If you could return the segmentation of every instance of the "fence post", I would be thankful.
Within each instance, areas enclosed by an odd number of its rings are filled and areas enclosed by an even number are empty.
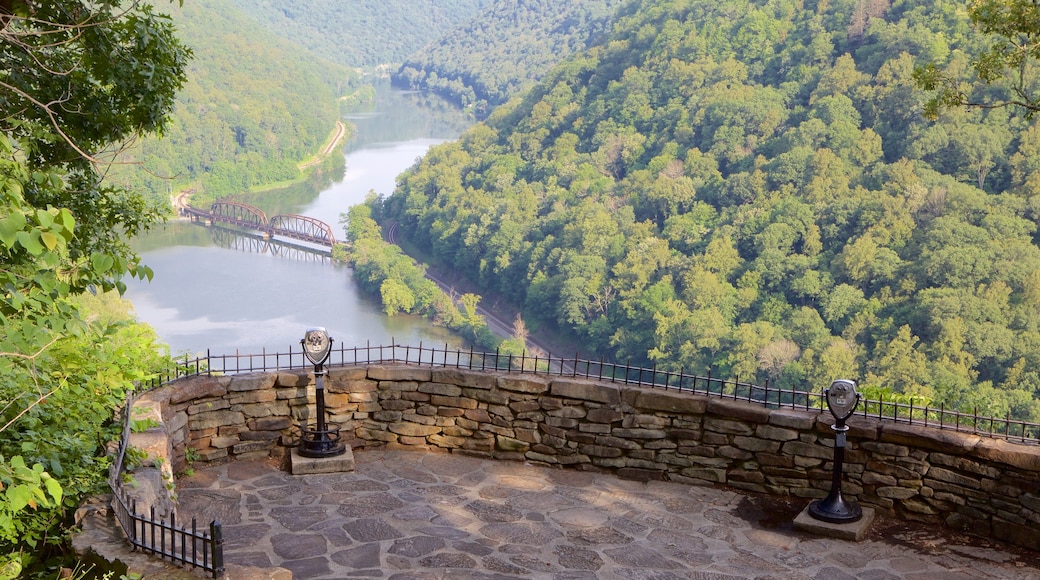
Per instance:
[[[212,552],[213,574],[213,578],[219,578],[224,571],[223,547],[222,528],[219,520],[214,520],[210,525],[210,533],[212,544]]]

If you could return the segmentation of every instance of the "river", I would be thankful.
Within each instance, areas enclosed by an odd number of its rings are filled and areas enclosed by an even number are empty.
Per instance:
[[[128,280],[126,297],[132,302],[140,321],[149,323],[176,356],[210,351],[214,354],[284,352],[297,344],[307,328],[324,325],[337,343],[347,347],[384,344],[429,344],[461,346],[460,338],[418,316],[385,316],[376,298],[363,294],[353,281],[348,267],[306,257],[277,255],[248,248],[249,240],[234,242],[247,250],[228,248],[227,235],[218,230],[177,220],[132,242],[155,276],[151,282]],[[340,216],[351,206],[362,202],[371,189],[386,196],[393,192],[396,177],[434,145],[457,138],[472,121],[435,97],[379,87],[375,103],[366,110],[346,117],[357,129],[345,147],[346,169],[343,178],[319,190],[305,184],[248,196],[246,200],[271,214],[297,213],[326,221],[341,238]]]

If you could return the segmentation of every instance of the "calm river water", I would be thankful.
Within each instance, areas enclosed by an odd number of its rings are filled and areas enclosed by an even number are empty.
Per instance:
[[[231,248],[217,230],[177,221],[134,241],[135,247],[155,274],[153,282],[128,281],[127,296],[133,303],[139,319],[152,325],[176,355],[193,354],[209,350],[214,354],[274,352],[284,352],[293,344],[296,348],[306,328],[324,325],[336,342],[348,347],[384,344],[462,344],[456,336],[416,316],[385,316],[375,298],[363,294],[351,278],[351,269],[328,262]],[[356,127],[356,136],[345,146],[346,170],[344,178],[320,191],[305,185],[250,196],[247,202],[263,208],[269,215],[296,213],[324,220],[341,237],[340,215],[353,205],[362,202],[370,190],[387,195],[393,192],[396,177],[433,145],[457,138],[470,122],[468,118],[434,97],[379,88],[377,102],[367,111],[347,117]],[[236,246],[250,245],[242,240]]]

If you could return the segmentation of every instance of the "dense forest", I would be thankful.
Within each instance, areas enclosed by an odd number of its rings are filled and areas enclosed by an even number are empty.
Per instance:
[[[432,90],[464,107],[472,106],[481,118],[494,107],[529,88],[555,65],[569,55],[587,48],[609,29],[610,18],[622,0],[599,0],[576,2],[569,0],[497,0],[477,18],[451,31],[438,41],[409,56],[392,76],[394,83],[408,88]]]
[[[933,62],[953,78],[969,80],[969,60],[985,48],[987,39],[973,32],[960,4],[931,0],[819,0],[815,2],[723,0],[641,0],[624,4],[607,39],[557,66],[532,90],[495,111],[456,142],[435,148],[400,178],[397,191],[374,207],[373,216],[399,221],[411,245],[430,248],[432,263],[464,273],[486,293],[505,297],[520,307],[531,328],[560,327],[594,352],[637,364],[814,390],[841,376],[858,379],[868,395],[966,408],[993,415],[1040,420],[1040,259],[1036,229],[1040,213],[1040,126],[1019,107],[950,108],[931,121],[921,114],[926,95],[914,84],[914,67]],[[1000,84],[977,90],[1000,94]]]
[[[271,32],[330,61],[344,66],[368,68],[401,62],[410,54],[459,25],[476,16],[490,0],[355,0],[348,2],[336,0],[299,0],[290,3],[274,0],[232,0],[239,9]]]
[[[123,159],[139,163],[116,168],[112,177],[154,198],[167,200],[170,192],[193,188],[197,203],[243,192],[256,185],[295,179],[300,175],[296,164],[317,152],[331,133],[340,114],[337,98],[351,94],[360,84],[360,76],[352,70],[321,59],[277,37],[236,9],[230,0],[210,0],[204,3],[167,4],[161,7],[171,14],[181,40],[194,51],[185,85],[178,94],[172,117],[162,136],[147,137],[126,152]]]

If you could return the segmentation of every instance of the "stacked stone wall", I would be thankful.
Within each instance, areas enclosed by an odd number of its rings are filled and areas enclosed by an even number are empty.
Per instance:
[[[825,497],[830,487],[834,438],[830,413],[768,408],[750,402],[604,382],[539,375],[494,373],[401,365],[333,368],[325,380],[325,403],[332,423],[338,423],[352,445],[451,451],[483,457],[610,472],[626,478],[726,485],[749,491],[809,499]],[[897,517],[945,524],[1034,549],[1040,549],[1040,449],[971,434],[859,417],[850,418],[843,490],[846,497]],[[173,382],[151,396],[163,402],[163,417],[172,441],[175,470],[183,469],[188,459],[205,462],[284,455],[301,423],[314,423],[314,389],[311,375],[302,371],[222,377],[196,377]]]

